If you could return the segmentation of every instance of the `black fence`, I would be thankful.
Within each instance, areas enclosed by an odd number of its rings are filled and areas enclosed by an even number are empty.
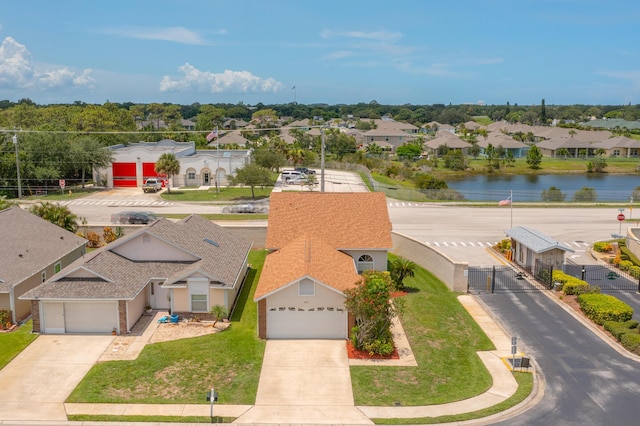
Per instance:
[[[640,292],[640,279],[636,279],[612,265],[579,265],[569,260],[567,260],[564,266],[564,272],[570,275],[585,281],[594,286],[598,286],[603,292],[630,291],[635,291]]]
[[[525,292],[540,291],[551,289],[553,285],[551,281],[552,271],[552,267],[544,267],[524,269],[519,270],[511,266],[490,266],[486,267],[478,266],[470,266],[468,269],[468,291],[477,294],[484,293],[507,292]]]

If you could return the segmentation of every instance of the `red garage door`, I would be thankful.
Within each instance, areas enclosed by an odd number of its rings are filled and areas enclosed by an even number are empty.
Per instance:
[[[136,162],[126,163],[122,163],[113,163],[112,165],[113,183],[114,187],[137,187]]]
[[[155,170],[155,163],[144,163],[142,164],[143,168],[143,181],[146,182],[146,179],[151,178],[160,178],[162,182],[162,186],[165,187],[166,181],[166,175],[164,174],[158,174]]]

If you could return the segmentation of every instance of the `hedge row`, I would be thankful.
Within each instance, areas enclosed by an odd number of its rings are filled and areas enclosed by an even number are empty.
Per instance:
[[[565,273],[560,270],[554,270],[552,278],[553,278],[553,282],[557,282],[562,284],[562,290],[565,295],[577,295],[585,293],[594,292],[599,292],[599,289],[594,288],[590,287],[589,283],[572,276]]]
[[[638,321],[634,320],[630,320],[625,322],[609,321],[605,322],[604,325],[605,330],[609,331],[627,350],[640,356],[640,330],[638,327]]]
[[[581,308],[585,315],[597,324],[602,325],[607,321],[613,321],[624,322],[631,319],[634,311],[630,306],[611,295],[603,294],[582,294],[578,296],[578,301]]]

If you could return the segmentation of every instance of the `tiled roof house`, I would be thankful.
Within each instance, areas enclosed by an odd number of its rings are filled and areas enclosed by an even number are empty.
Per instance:
[[[391,223],[388,216],[386,199],[383,193],[331,193],[283,192],[271,194],[266,246],[271,252],[267,257],[254,297],[258,305],[258,330],[260,338],[346,338],[352,320],[344,308],[344,291],[355,286],[360,278],[359,273],[368,270],[387,270],[387,251],[392,248],[391,233]]]

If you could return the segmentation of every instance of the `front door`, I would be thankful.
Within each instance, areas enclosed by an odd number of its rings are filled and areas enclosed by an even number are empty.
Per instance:
[[[210,174],[207,172],[206,171],[203,175],[204,185],[206,186],[210,185]]]

